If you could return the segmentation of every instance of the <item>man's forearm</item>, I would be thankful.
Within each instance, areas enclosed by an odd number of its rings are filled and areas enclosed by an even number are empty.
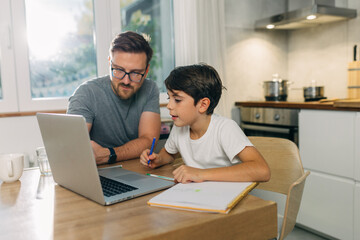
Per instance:
[[[139,138],[132,140],[121,146],[114,148],[115,151],[117,156],[117,161],[121,161],[130,159],[139,158],[140,155],[144,149],[150,148],[152,143],[152,139],[145,137],[139,137]]]

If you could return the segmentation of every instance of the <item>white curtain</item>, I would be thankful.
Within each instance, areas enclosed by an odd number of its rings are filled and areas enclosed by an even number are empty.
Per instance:
[[[225,57],[226,53],[225,42],[224,5],[224,0],[174,0],[174,18],[175,40],[175,56],[176,66],[180,66],[194,64],[202,62],[206,63],[214,67],[218,72],[225,87],[229,88],[226,83]],[[230,117],[231,106],[227,106],[227,93],[225,89],[215,112],[226,117]]]

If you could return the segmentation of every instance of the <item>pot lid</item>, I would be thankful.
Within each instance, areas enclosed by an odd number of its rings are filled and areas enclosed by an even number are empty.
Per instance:
[[[274,73],[273,75],[272,73],[272,80],[263,81],[266,82],[279,82],[286,81],[288,80],[283,80],[278,73]]]

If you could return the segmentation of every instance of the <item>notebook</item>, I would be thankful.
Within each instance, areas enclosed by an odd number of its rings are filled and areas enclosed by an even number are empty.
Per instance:
[[[258,182],[221,182],[205,181],[207,182],[196,183],[178,184],[150,199],[147,203],[151,206],[170,208],[185,210],[206,212],[219,213],[229,213],[234,206],[242,199],[254,188],[257,186]]]
[[[109,205],[168,188],[174,185],[173,182],[141,174],[121,168],[117,166],[105,168],[97,168],[96,162],[94,157],[86,122],[83,116],[77,115],[59,114],[37,113],[37,118],[44,144],[47,154],[54,179],[59,185],[96,202],[103,205]],[[105,183],[110,185],[109,190],[103,190]]]

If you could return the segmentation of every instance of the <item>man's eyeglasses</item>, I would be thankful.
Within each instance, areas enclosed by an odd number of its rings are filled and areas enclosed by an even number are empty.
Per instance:
[[[111,67],[112,77],[122,80],[127,74],[129,77],[130,81],[138,83],[141,82],[141,81],[145,74],[145,71],[143,74],[135,72],[127,72],[121,69],[117,68],[113,68],[113,65],[111,60]],[[147,68],[146,66],[145,70]]]

